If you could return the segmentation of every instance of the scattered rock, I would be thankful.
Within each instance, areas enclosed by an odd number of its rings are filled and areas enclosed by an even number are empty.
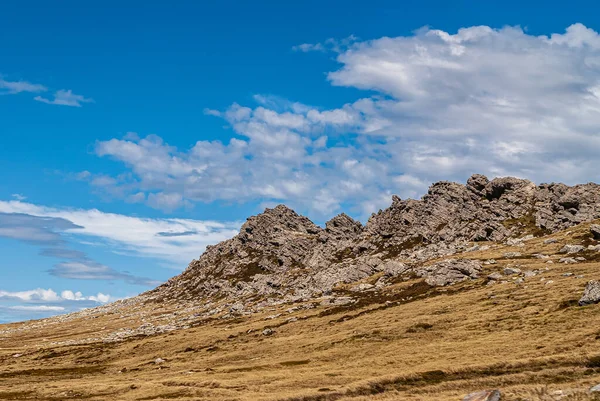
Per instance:
[[[559,263],[572,264],[578,263],[577,260],[571,257],[566,257],[568,258],[563,258],[559,259]]]
[[[263,330],[262,333],[263,336],[270,336],[274,334],[275,332],[274,330],[270,328],[267,328]]]
[[[21,353],[16,353],[18,354],[13,354],[12,357],[14,358],[18,358],[24,355]]]
[[[501,401],[501,395],[500,391],[496,390],[485,390],[483,391],[476,392],[468,395],[463,398],[463,401]]]
[[[464,259],[448,259],[443,261],[427,266],[421,268],[416,271],[416,274],[421,277],[425,277],[426,283],[433,286],[444,286],[449,285],[468,279],[474,279],[478,278],[482,267],[479,261]]]
[[[156,358],[154,361],[154,364],[161,364],[165,362],[165,360],[159,357],[160,358]]]
[[[492,265],[497,264],[497,261],[494,259],[490,259],[486,260],[483,264],[488,265]]]
[[[600,251],[600,244],[598,245],[589,245],[587,249],[593,251]]]
[[[573,245],[567,244],[569,245],[565,245],[559,252],[559,253],[563,253],[572,254],[580,252],[584,250],[585,248],[584,246],[580,245]]]
[[[600,392],[600,384],[596,385],[592,387],[591,387],[589,391],[592,392]]]
[[[503,280],[503,276],[499,273],[496,272],[489,274],[487,277],[488,280],[495,281],[499,281]]]
[[[372,289],[375,287],[374,285],[366,283],[361,283],[351,288],[351,291],[358,292],[360,292]]]
[[[521,257],[523,255],[519,252],[507,252],[503,254],[504,258],[510,259],[517,258]]]
[[[583,295],[579,301],[579,305],[582,306],[593,304],[600,302],[600,281],[592,280],[587,283]]]
[[[563,273],[562,276],[565,277],[569,277],[574,276],[574,274],[569,272],[565,273]]]
[[[541,254],[534,254],[533,256],[538,259],[549,259],[550,257],[549,255]]]
[[[521,274],[521,270],[517,268],[513,267],[506,267],[503,271],[504,274],[507,275]]]
[[[559,241],[555,238],[549,238],[545,240],[542,242],[545,244],[551,244],[556,243]]]

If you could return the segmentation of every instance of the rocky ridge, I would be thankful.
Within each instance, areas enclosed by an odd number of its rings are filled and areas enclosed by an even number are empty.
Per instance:
[[[294,302],[326,295],[346,285],[377,276],[376,284],[364,284],[362,290],[384,287],[395,281],[422,276],[430,286],[442,286],[477,277],[482,265],[476,262],[450,258],[454,254],[504,241],[514,245],[537,236],[546,235],[600,217],[600,186],[592,183],[572,186],[557,183],[536,185],[529,180],[507,177],[490,180],[484,176],[476,174],[469,178],[466,185],[444,181],[433,184],[420,200],[393,198],[391,206],[372,215],[364,226],[345,214],[341,214],[328,221],[323,228],[281,204],[247,220],[236,237],[207,248],[200,259],[192,261],[185,272],[145,295],[150,300],[174,300],[223,299],[246,303],[267,299]]]

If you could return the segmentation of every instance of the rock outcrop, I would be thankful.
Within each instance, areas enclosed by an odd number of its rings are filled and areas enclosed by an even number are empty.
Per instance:
[[[593,280],[588,282],[585,288],[583,295],[579,301],[579,305],[582,306],[599,303],[600,301],[600,282]]]
[[[591,183],[572,187],[562,184],[542,184],[538,186],[527,180],[509,177],[490,180],[481,175],[472,175],[465,185],[444,181],[433,184],[420,200],[403,200],[393,195],[391,206],[372,215],[364,226],[345,214],[341,214],[328,221],[323,228],[285,206],[280,205],[248,219],[234,238],[209,247],[199,260],[192,261],[186,271],[147,294],[152,298],[195,299],[199,297],[234,297],[238,299],[256,299],[268,297],[295,300],[326,294],[341,285],[353,283],[381,273],[380,285],[408,276],[424,277],[431,286],[446,285],[478,276],[481,266],[469,262],[448,259],[452,255],[465,249],[469,242],[512,240],[517,246],[529,238],[555,232],[586,221],[600,218],[600,186]],[[428,266],[427,261],[437,257],[448,260]],[[572,253],[570,248],[564,252]]]

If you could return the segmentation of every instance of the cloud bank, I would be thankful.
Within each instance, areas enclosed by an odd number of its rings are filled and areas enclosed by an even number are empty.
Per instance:
[[[257,106],[249,107],[234,104],[225,111],[205,109],[205,114],[225,119],[238,136],[227,141],[199,141],[191,149],[175,149],[156,136],[98,141],[96,154],[123,162],[127,172],[106,186],[122,189],[126,194],[157,208],[169,210],[196,202],[261,200],[267,202],[287,202],[311,214],[330,215],[344,207],[365,216],[388,203],[391,192],[412,198],[423,193],[427,183],[441,179],[465,180],[472,173],[523,176],[539,181],[558,180],[573,183],[597,179],[595,164],[600,145],[600,36],[595,31],[576,23],[562,33],[540,36],[529,35],[519,27],[492,28],[485,26],[463,28],[454,34],[438,30],[422,29],[409,36],[362,41],[346,39],[341,47],[330,41],[319,45],[303,44],[296,51],[335,51],[340,68],[326,75],[331,85],[357,88],[365,91],[365,96],[335,109],[324,109],[267,96],[256,96]]]

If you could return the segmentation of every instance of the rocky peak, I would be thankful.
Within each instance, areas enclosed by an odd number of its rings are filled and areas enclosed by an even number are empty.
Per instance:
[[[335,239],[340,240],[346,240],[355,238],[363,231],[363,227],[361,223],[353,219],[349,216],[344,213],[341,213],[330,220],[326,222],[326,226],[325,230],[327,234]]]
[[[286,206],[281,204],[271,209],[267,207],[263,213],[248,218],[241,228],[239,236],[242,241],[260,240],[275,236],[279,236],[286,232],[294,232],[304,234],[316,234],[321,233],[322,229],[305,216],[298,215],[296,212]]]

